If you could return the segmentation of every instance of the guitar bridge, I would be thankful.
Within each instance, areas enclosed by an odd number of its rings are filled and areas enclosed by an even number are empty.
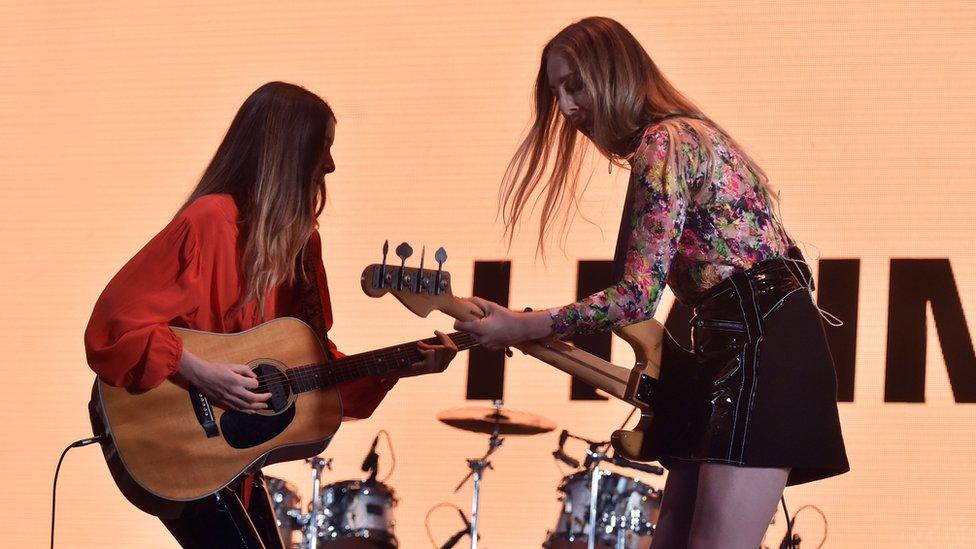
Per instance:
[[[192,386],[190,386],[188,392],[197,418],[208,438],[219,437],[219,429],[216,423],[212,406],[206,396],[201,393]]]

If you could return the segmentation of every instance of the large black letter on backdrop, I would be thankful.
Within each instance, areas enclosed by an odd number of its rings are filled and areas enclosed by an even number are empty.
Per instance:
[[[885,391],[885,402],[924,402],[926,339],[926,303],[931,303],[936,328],[950,383],[956,403],[976,403],[976,357],[957,289],[948,259],[892,259],[890,266],[889,304]]]
[[[480,347],[470,350],[466,394],[466,399],[502,399],[504,388],[505,356],[503,351],[490,351]],[[511,267],[511,261],[476,261],[474,269],[473,295],[487,299],[507,307],[509,302]]]
[[[838,402],[853,402],[854,392],[859,290],[860,259],[820,259],[819,264],[817,299],[818,305],[824,310],[834,315],[843,322],[842,326],[824,326],[838,379]]]
[[[612,284],[612,261],[604,260],[580,260],[578,264],[578,270],[576,299],[578,300],[605,289]],[[594,334],[576,337],[572,339],[573,344],[577,347],[605,360],[609,361],[611,356],[611,348],[612,332],[602,332]],[[570,400],[607,400],[607,398],[599,395],[593,387],[574,376],[571,383]]]

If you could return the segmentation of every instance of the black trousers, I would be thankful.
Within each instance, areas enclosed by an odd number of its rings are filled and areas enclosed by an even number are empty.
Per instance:
[[[253,476],[242,476],[213,495],[188,504],[178,519],[160,519],[181,546],[188,549],[283,549],[283,543],[277,528],[274,512],[263,475],[259,472]],[[245,483],[251,483],[251,491],[247,508],[241,501]]]

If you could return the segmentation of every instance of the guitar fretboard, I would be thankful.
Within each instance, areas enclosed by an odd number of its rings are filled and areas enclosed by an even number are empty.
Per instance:
[[[370,376],[381,376],[409,366],[424,359],[415,342],[409,342],[377,350],[351,355],[323,364],[311,364],[299,366],[287,370],[288,385],[294,394],[335,386],[340,383]],[[464,332],[456,332],[448,335],[460,352],[479,346],[472,335]],[[439,344],[440,340],[436,336],[421,341],[428,344]]]

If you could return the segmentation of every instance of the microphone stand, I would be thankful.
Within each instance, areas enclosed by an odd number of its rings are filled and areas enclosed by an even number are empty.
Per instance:
[[[458,511],[465,525],[460,531],[456,533],[443,544],[439,549],[452,549],[465,535],[469,535],[469,531],[471,524],[462,511],[459,508]]]

